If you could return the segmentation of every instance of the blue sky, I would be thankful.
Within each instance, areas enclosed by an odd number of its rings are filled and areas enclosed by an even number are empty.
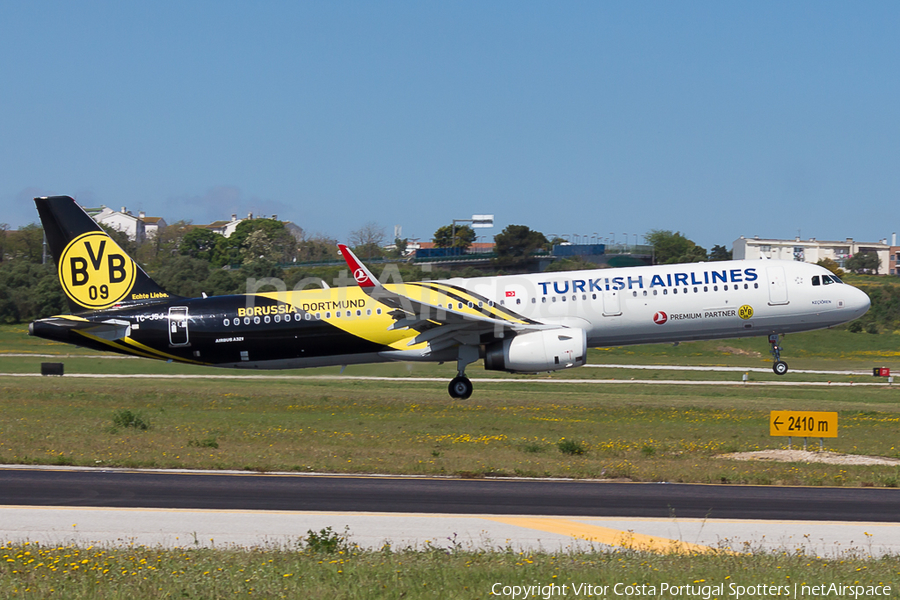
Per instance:
[[[16,227],[36,220],[32,196],[69,193],[88,206],[106,205],[202,223],[252,211],[294,221],[308,231],[342,238],[369,221],[425,240],[440,226],[476,213],[495,213],[496,228],[478,231],[491,236],[508,224],[525,224],[544,233],[640,237],[651,229],[676,229],[708,248],[744,236],[879,240],[900,229],[893,215],[900,189],[900,2],[781,2],[235,2],[30,2],[7,0],[0,4],[0,221]]]

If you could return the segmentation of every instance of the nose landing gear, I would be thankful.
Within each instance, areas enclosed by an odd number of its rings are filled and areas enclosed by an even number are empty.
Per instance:
[[[782,347],[778,345],[779,338],[779,334],[770,334],[768,337],[771,348],[771,353],[775,361],[772,367],[775,374],[780,375],[785,375],[788,371],[788,364],[780,359],[780,354]]]

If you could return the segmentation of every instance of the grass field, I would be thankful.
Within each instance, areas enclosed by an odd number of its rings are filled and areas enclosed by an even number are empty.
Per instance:
[[[752,367],[767,365],[765,340],[733,341],[591,350],[590,362],[623,365],[617,368],[585,368],[542,376],[500,376],[501,382],[477,381],[498,374],[471,369],[477,392],[470,400],[451,400],[446,392],[447,366],[391,364],[348,367],[346,375],[439,377],[440,381],[387,381],[315,379],[315,375],[338,375],[338,368],[280,372],[228,371],[138,359],[111,359],[81,353],[63,357],[67,373],[249,375],[289,375],[292,379],[123,379],[0,377],[0,461],[7,463],[103,466],[440,475],[603,478],[657,481],[815,485],[898,486],[900,469],[890,466],[851,466],[797,463],[739,462],[717,457],[723,453],[785,447],[787,439],[768,436],[769,410],[826,410],[839,412],[839,438],[825,440],[826,449],[842,453],[900,457],[896,436],[900,415],[900,389],[889,385],[848,387],[631,384],[630,379],[739,382],[741,372],[632,370],[625,364],[683,364]],[[797,368],[867,369],[894,365],[893,336],[827,331],[791,336]],[[0,328],[0,347],[7,354],[49,354],[70,349],[22,336],[22,327]],[[751,374],[751,381],[821,381],[873,383],[873,376],[789,374],[784,379],[767,372]],[[36,373],[45,357],[2,357],[2,372]],[[130,426],[121,416],[135,416],[146,428]],[[597,383],[565,383],[571,377]]]
[[[423,551],[385,549],[363,552],[342,544],[329,549],[302,544],[295,548],[240,550],[166,550],[145,547],[113,548],[46,547],[26,545],[0,547],[0,596],[7,598],[63,598],[73,600],[100,598],[193,598],[216,599],[240,597],[326,599],[461,599],[512,598],[513,586],[521,586],[517,598],[522,600],[525,586],[539,586],[527,598],[603,598],[630,597],[710,599],[717,598],[751,599],[772,597],[851,598],[895,597],[900,573],[896,559],[873,559],[860,555],[835,559],[796,554],[770,554],[760,553],[688,555],[592,550],[550,553],[480,552],[458,548],[450,541]],[[852,586],[842,594],[813,593],[813,587],[835,585]]]

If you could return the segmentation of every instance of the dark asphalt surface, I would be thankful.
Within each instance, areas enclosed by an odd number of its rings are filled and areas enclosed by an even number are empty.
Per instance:
[[[5,469],[0,468],[0,505],[325,511],[584,516],[662,517],[738,519],[900,522],[900,489],[870,488],[810,488],[788,487],[557,481],[481,480],[298,475],[249,475]]]

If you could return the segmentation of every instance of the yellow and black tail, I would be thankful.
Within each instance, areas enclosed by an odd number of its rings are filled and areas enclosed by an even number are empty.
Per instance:
[[[50,249],[57,265],[59,280],[67,297],[71,310],[75,313],[137,303],[156,302],[173,298],[149,277],[140,266],[119,247],[116,243],[71,197],[65,196],[35,198],[36,204]]]

